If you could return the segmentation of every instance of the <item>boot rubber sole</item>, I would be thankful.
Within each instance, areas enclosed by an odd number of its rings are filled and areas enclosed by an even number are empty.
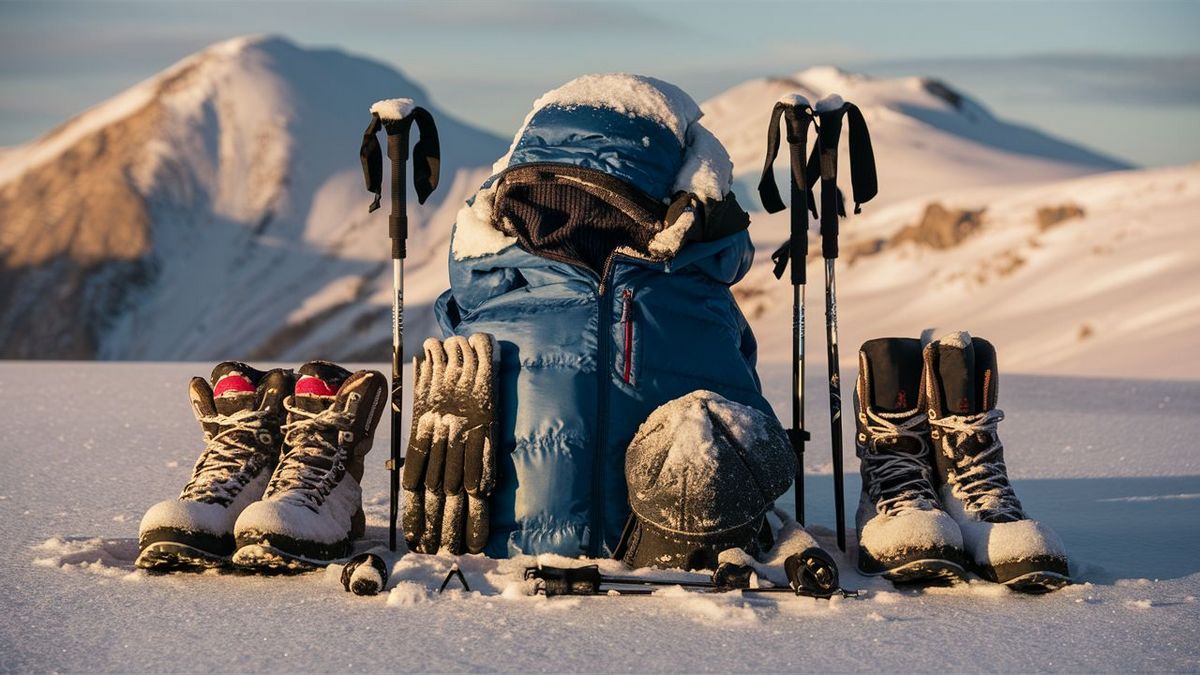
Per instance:
[[[1004,582],[1004,584],[1014,591],[1031,594],[1042,594],[1055,591],[1071,583],[1070,578],[1056,572],[1044,571],[1037,571],[1028,573]]]
[[[965,580],[966,572],[962,566],[951,560],[931,558],[913,561],[883,571],[872,574],[872,576],[880,576],[898,584],[935,583],[955,583]]]
[[[238,549],[232,557],[232,564],[239,568],[270,572],[302,572],[315,570],[326,566],[335,560],[307,558],[264,543],[265,544],[248,544]]]
[[[202,570],[230,567],[231,557],[203,550],[183,543],[167,541],[158,541],[147,545],[141,550],[135,562],[135,566],[142,569],[165,572],[176,571],[204,571]]]

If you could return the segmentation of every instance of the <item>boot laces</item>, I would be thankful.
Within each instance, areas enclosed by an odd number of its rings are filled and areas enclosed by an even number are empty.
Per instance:
[[[1002,456],[1003,446],[998,437],[997,426],[1004,417],[1002,410],[994,409],[977,414],[961,416],[951,415],[931,420],[931,424],[940,428],[946,435],[945,454],[953,461],[954,469],[948,477],[951,493],[962,501],[967,511],[979,513],[983,520],[991,522],[1006,522],[1025,519],[1023,510],[1009,481]],[[988,443],[981,450],[972,451],[969,445]]]
[[[289,448],[282,457],[267,489],[268,496],[278,496],[279,500],[292,502],[306,507],[315,512],[344,474],[347,447],[337,441],[341,433],[349,431],[354,418],[354,414],[331,408],[314,413],[295,406],[285,399],[284,406],[294,419],[283,425],[285,447]]]
[[[268,410],[240,410],[228,415],[218,414],[200,416],[199,420],[202,425],[213,424],[220,426],[222,430],[207,440],[205,449],[193,469],[192,477],[181,493],[180,499],[229,504],[250,480],[252,475],[262,468],[264,452],[249,439],[258,439],[265,429],[264,423],[270,415]]]
[[[894,415],[882,414],[866,408],[867,429],[870,434],[870,444],[862,458],[869,478],[868,493],[876,502],[877,513],[894,516],[912,510],[930,510],[937,507],[937,498],[932,486],[928,457],[929,447],[921,427],[928,421],[926,414],[918,414],[898,422],[904,414]],[[888,448],[880,449],[880,442],[887,442]],[[914,442],[901,442],[909,438]]]

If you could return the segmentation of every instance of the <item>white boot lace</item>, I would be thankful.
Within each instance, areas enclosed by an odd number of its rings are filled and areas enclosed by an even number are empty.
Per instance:
[[[229,503],[233,500],[243,487],[249,482],[251,475],[262,466],[260,448],[245,439],[247,435],[253,436],[265,445],[269,445],[271,440],[269,432],[264,428],[264,422],[269,415],[269,411],[259,410],[240,410],[228,415],[216,414],[199,417],[201,424],[215,424],[223,429],[208,439],[204,450],[193,469],[192,478],[182,491],[180,499]]]
[[[331,408],[315,413],[294,406],[289,398],[284,400],[284,408],[296,418],[283,426],[285,447],[289,448],[282,457],[267,489],[267,495],[304,506],[314,511],[324,500],[344,474],[347,446],[339,440],[343,434],[352,434],[349,430],[355,414]],[[330,440],[330,432],[339,439],[336,444]]]
[[[947,476],[952,494],[960,500],[968,512],[983,512],[986,520],[999,522],[1025,519],[1025,515],[1009,481],[1001,454],[1003,446],[998,437],[997,424],[1004,419],[1004,413],[999,408],[981,413],[962,416],[952,415],[930,420],[930,424],[940,429],[947,437],[943,448],[945,455],[953,461],[955,469]],[[987,447],[977,452],[963,452],[964,442],[973,437],[988,441]]]
[[[897,423],[903,414],[893,416],[877,413],[869,408],[865,410],[867,418],[867,429],[870,434],[870,446],[862,457],[869,479],[868,492],[875,501],[878,514],[895,515],[914,510],[929,510],[937,508],[937,497],[933,490],[928,460],[929,448],[924,434],[916,429],[928,420],[925,414],[917,414]],[[897,442],[902,437],[916,440],[914,447]],[[889,447],[880,451],[880,441],[890,441]]]

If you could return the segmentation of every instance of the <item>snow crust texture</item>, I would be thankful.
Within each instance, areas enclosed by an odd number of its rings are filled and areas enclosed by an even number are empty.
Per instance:
[[[781,584],[783,555],[818,543],[838,561],[843,585],[867,591],[861,599],[826,601],[781,596],[709,595],[675,588],[647,598],[555,598],[533,597],[521,573],[535,558],[499,561],[464,555],[458,562],[473,590],[435,593],[455,558],[406,554],[390,561],[388,589],[371,598],[344,592],[338,566],[298,576],[258,576],[212,572],[158,576],[135,570],[137,518],[156,500],[177,494],[203,444],[188,406],[184,385],[199,369],[193,364],[61,364],[0,362],[0,411],[5,433],[0,458],[6,468],[0,490],[0,602],[10,613],[0,626],[4,671],[179,671],[278,671],[281,664],[302,664],[306,670],[394,670],[400,662],[428,671],[745,671],[749,662],[761,671],[1196,671],[1200,628],[1197,500],[1200,468],[1187,440],[1200,436],[1200,390],[1191,382],[1005,375],[1006,458],[1025,507],[1056,530],[1071,556],[1077,585],[1043,597],[1022,596],[980,579],[950,588],[904,589],[856,574],[853,556],[838,553],[833,542],[830,477],[813,466],[808,476],[808,532],[785,523],[780,549],[758,565],[760,582]],[[369,547],[386,540],[388,473],[369,462],[363,484]],[[584,561],[544,555],[542,563],[564,566],[595,562],[608,574],[648,575],[669,580],[704,578],[672,571],[629,571],[613,560]],[[768,398],[785,411],[791,379],[786,365],[768,362],[761,367]],[[828,448],[828,422],[812,414],[812,448]],[[55,405],[31,404],[27,382],[37,382],[41,398]],[[281,627],[322,640],[280,640]],[[813,369],[809,391],[822,391],[824,369]],[[849,503],[857,500],[857,478],[846,481]],[[387,425],[377,431],[376,444],[387,447]],[[847,448],[847,473],[854,474],[853,448]],[[61,423],[63,406],[72,410],[71,424]],[[810,452],[813,462],[828,461],[824,453]],[[775,502],[791,507],[790,493]]]

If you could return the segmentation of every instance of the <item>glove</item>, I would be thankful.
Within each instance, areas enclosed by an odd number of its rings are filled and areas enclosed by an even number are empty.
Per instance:
[[[443,342],[431,337],[423,343],[424,359],[414,359],[413,419],[402,479],[404,506],[402,525],[409,550],[433,555],[443,548],[456,555],[465,551],[478,554],[487,543],[489,532],[489,500],[494,488],[496,465],[494,445],[497,344],[492,334],[478,333],[467,338],[456,335]]]

